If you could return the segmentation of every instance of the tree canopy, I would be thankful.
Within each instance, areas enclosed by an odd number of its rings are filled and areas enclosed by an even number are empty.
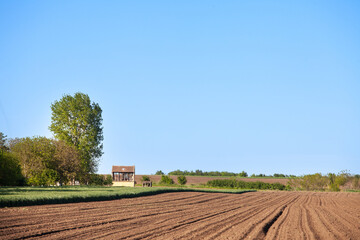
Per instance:
[[[21,170],[20,165],[18,160],[12,153],[8,151],[8,147],[6,145],[7,141],[6,136],[1,131],[0,134],[0,186],[12,186],[23,185],[25,184],[25,180],[21,173]]]
[[[6,150],[6,144],[5,146],[6,141],[6,137],[8,136],[4,135],[4,133],[0,132],[0,150]]]
[[[98,104],[91,101],[88,95],[79,92],[74,94],[74,96],[68,95],[64,95],[59,101],[55,101],[51,106],[52,113],[51,120],[51,124],[49,128],[53,133],[56,139],[64,140],[68,144],[74,146],[79,152],[81,159],[81,166],[82,178],[86,178],[91,173],[96,172],[99,159],[102,155],[103,144],[102,143],[103,138],[102,117],[102,110]],[[85,179],[79,179],[83,181]]]
[[[35,137],[31,138],[27,137],[28,138],[15,139],[10,144],[10,148],[11,152],[19,162],[23,176],[24,176],[28,184],[33,185],[53,185],[58,182],[61,184],[73,181],[80,170],[80,158],[77,150],[73,147],[60,140],[54,140],[43,137]]]

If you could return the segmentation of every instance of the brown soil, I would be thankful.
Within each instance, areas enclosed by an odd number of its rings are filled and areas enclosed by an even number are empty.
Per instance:
[[[186,176],[187,181],[186,185],[190,185],[194,184],[195,185],[204,184],[211,180],[218,179],[230,179],[230,177],[212,177],[192,176]],[[288,181],[288,179],[284,178],[280,179],[272,178],[238,178],[236,179],[248,182],[254,182],[259,181],[267,183],[280,183],[286,185]],[[151,181],[155,182],[156,183],[160,181],[161,177],[160,175],[145,175],[150,177]],[[143,175],[136,175],[134,180],[138,183],[141,183],[141,180]],[[173,182],[177,183],[177,176],[169,176],[175,181]]]
[[[151,196],[110,201],[23,207],[5,208],[0,210],[0,239],[36,239],[40,238],[55,239],[188,239],[360,239],[360,194],[356,193],[283,192],[252,192],[240,194],[208,193],[194,192],[183,192],[179,193],[167,193]]]

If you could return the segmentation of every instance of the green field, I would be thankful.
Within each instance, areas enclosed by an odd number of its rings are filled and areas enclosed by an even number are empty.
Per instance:
[[[254,190],[218,189],[204,189],[186,188],[156,187],[150,188],[134,187],[136,188],[128,187],[99,187],[68,186],[64,187],[0,187],[0,207],[27,206],[32,205],[51,204],[68,203],[111,200],[151,195],[169,192],[201,191],[204,192],[214,192],[233,193],[237,194],[252,191]]]

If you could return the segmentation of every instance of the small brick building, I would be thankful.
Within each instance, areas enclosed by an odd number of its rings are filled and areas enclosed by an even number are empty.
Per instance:
[[[112,166],[112,172],[113,186],[120,186],[135,187],[135,166]]]

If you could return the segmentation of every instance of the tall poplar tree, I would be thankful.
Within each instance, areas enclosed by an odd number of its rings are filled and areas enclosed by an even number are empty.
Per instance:
[[[75,96],[68,95],[64,95],[59,101],[55,101],[51,106],[52,113],[51,120],[51,124],[49,128],[53,133],[56,138],[62,140],[76,148],[79,152],[81,159],[81,175],[79,180],[83,182],[87,182],[87,178],[90,173],[96,172],[99,159],[102,155],[103,144],[102,143],[103,139],[102,116],[101,117],[102,111],[98,104],[91,101],[88,95],[83,93],[78,92],[73,95]]]

